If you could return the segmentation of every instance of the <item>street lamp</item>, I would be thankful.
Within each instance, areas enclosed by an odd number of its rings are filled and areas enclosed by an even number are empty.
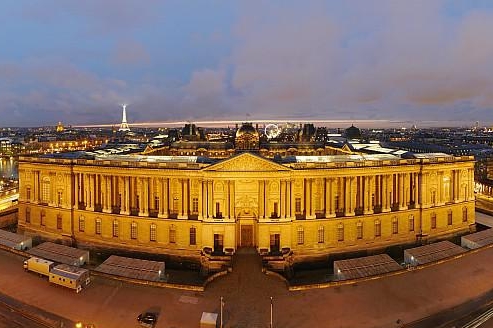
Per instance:
[[[273,298],[271,295],[270,300],[270,328],[273,328]]]
[[[223,298],[221,295],[220,300],[220,328],[223,328],[223,308],[224,302],[223,303]]]

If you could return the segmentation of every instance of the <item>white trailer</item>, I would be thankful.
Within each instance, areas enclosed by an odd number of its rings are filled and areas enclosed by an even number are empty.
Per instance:
[[[41,275],[48,276],[49,278],[50,272],[55,265],[55,263],[41,258],[36,257],[32,257],[27,260],[24,261],[24,268],[26,271],[30,271],[35,272]]]

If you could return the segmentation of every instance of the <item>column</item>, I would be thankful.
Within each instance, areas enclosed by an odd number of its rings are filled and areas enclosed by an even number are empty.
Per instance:
[[[73,206],[72,208],[77,210],[78,209],[79,195],[79,175],[78,173],[74,173],[73,179],[74,183],[74,197]]]
[[[208,217],[212,218],[214,214],[213,203],[213,181],[209,180],[208,183]]]
[[[169,179],[167,178],[162,178],[162,187],[161,191],[162,193],[161,208],[162,217],[168,217],[169,215],[169,201],[170,197],[169,188]]]
[[[325,214],[325,218],[331,217],[330,216],[331,202],[330,198],[331,192],[330,193],[331,185],[331,178],[325,178],[325,191],[324,195],[325,199],[325,211],[324,209]]]
[[[296,217],[295,213],[296,209],[295,210],[296,203],[295,205],[296,201],[294,195],[294,191],[293,189],[294,181],[293,179],[289,179],[289,216],[290,218],[294,218]]]
[[[399,173],[398,176],[398,194],[399,206],[399,210],[401,210],[405,208],[404,205],[404,197],[405,199],[404,190],[404,175],[403,173]]]
[[[178,219],[184,219],[186,218],[185,207],[186,199],[187,197],[185,193],[186,189],[186,179],[178,179],[179,184],[178,203]]]
[[[285,200],[286,194],[286,181],[284,180],[280,180],[280,204],[279,215],[281,218],[285,218],[286,216],[286,208],[285,210],[286,202],[286,198]]]
[[[258,210],[259,214],[259,218],[264,218],[264,209],[263,190],[264,180],[259,180],[258,183],[258,205],[259,209]]]
[[[199,187],[198,194],[198,219],[201,220],[203,219],[203,179],[199,177],[198,182]]]
[[[124,210],[123,210],[122,214],[124,214],[129,215],[130,213],[130,188],[130,177],[123,177],[124,181],[124,192],[122,196],[122,202]]]
[[[226,196],[225,213],[225,218],[228,219],[230,218],[230,180],[226,180]]]
[[[390,177],[388,174],[384,174],[382,177],[382,212],[390,212],[389,199],[390,191],[388,190]]]
[[[235,181],[233,180],[231,181],[230,182],[230,218],[236,219],[235,200]]]

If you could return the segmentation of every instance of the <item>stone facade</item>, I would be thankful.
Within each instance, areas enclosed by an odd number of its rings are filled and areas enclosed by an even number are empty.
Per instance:
[[[90,245],[188,258],[198,262],[204,249],[217,254],[230,254],[240,246],[253,246],[266,255],[290,250],[296,261],[304,261],[316,256],[377,248],[413,242],[420,238],[434,238],[468,231],[474,223],[474,161],[472,157],[456,157],[445,155],[427,158],[403,159],[387,155],[363,155],[307,157],[302,161],[280,164],[250,153],[243,153],[213,164],[205,164],[188,157],[167,159],[121,156],[98,157],[93,160],[20,157],[19,167],[20,190],[19,203],[19,228],[33,235]]]

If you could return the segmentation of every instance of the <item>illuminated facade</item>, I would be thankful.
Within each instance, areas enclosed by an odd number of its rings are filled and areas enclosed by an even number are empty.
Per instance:
[[[231,253],[240,246],[254,246],[263,254],[274,254],[287,249],[293,251],[295,262],[329,254],[381,248],[391,245],[414,242],[419,238],[434,238],[468,231],[474,223],[474,161],[472,157],[455,157],[443,154],[418,154],[406,159],[390,155],[287,156],[281,163],[245,152],[211,164],[199,157],[178,157],[127,155],[96,156],[92,159],[21,157],[19,165],[20,192],[19,203],[19,230],[51,239],[62,239],[79,244],[163,254],[199,260],[203,249],[210,249],[216,253]]]

